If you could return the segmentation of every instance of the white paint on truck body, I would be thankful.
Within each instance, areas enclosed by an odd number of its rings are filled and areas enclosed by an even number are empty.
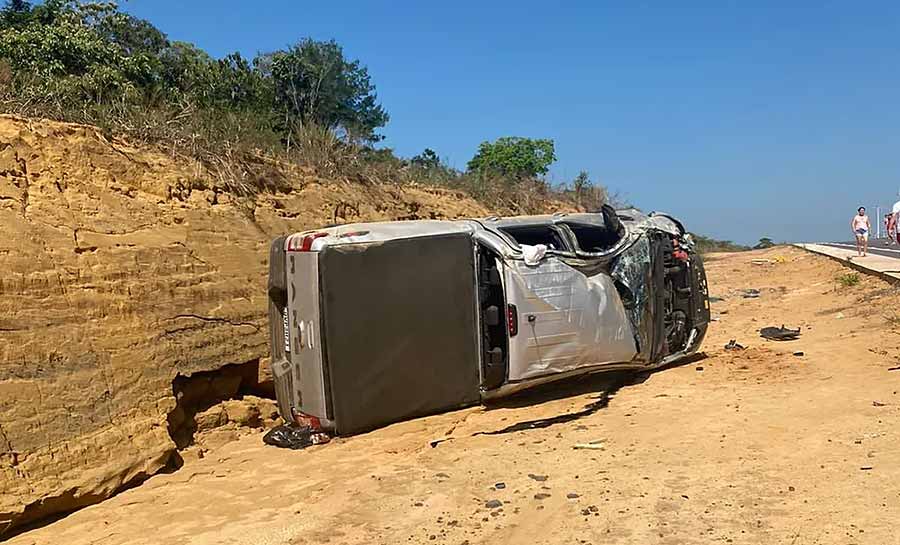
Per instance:
[[[602,273],[589,278],[564,263],[558,257],[548,256],[534,267],[517,260],[505,260],[505,283],[507,302],[517,307],[518,334],[510,338],[508,381],[518,381],[600,365],[630,362],[637,353],[632,328],[612,279]]]
[[[327,419],[327,406],[320,325],[318,252],[288,252],[286,256],[287,260],[287,286],[288,290],[287,317],[288,333],[286,339],[290,345],[290,352],[289,356],[293,370],[295,394],[297,401],[296,407],[305,413],[323,420]]]

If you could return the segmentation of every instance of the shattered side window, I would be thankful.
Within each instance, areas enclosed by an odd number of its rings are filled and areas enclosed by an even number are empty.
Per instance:
[[[536,246],[537,245],[545,245],[548,249],[558,251],[570,251],[559,232],[551,226],[541,225],[536,226],[524,226],[504,227],[499,229],[510,236],[520,245]]]
[[[571,230],[575,237],[580,250],[589,253],[602,253],[614,247],[622,238],[621,233],[612,230],[601,226],[573,223],[564,223]]]

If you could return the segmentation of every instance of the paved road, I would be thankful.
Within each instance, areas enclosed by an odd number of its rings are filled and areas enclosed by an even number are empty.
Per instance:
[[[896,258],[900,259],[900,246],[888,243],[887,239],[869,239],[869,253],[882,256]],[[855,240],[846,242],[830,242],[821,244],[838,248],[856,250]]]

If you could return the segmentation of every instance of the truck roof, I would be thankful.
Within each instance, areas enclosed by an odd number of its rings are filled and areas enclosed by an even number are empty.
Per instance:
[[[287,238],[317,234],[321,237],[315,243],[317,248],[334,244],[369,242],[381,242],[390,240],[463,233],[472,233],[496,230],[518,226],[535,226],[571,222],[592,225],[605,226],[602,213],[559,213],[555,214],[532,215],[452,220],[403,220],[357,223],[326,227],[296,233]],[[635,207],[616,211],[623,223],[634,224],[646,221],[649,217]]]

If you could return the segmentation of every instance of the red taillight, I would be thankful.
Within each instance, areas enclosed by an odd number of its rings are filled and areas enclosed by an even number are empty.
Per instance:
[[[287,251],[310,251],[313,243],[316,239],[328,236],[328,233],[320,232],[304,235],[303,236],[297,235],[293,236],[288,239]]]
[[[508,331],[510,337],[516,336],[518,332],[518,320],[517,309],[515,305],[509,304],[507,309],[508,321]]]
[[[296,424],[309,429],[315,432],[321,432],[323,428],[320,419],[317,417],[300,412],[292,409],[292,413]]]
[[[312,233],[314,234],[307,235],[303,237],[303,241],[301,245],[300,251],[310,251],[313,243],[316,239],[321,238],[327,236],[327,233]]]

